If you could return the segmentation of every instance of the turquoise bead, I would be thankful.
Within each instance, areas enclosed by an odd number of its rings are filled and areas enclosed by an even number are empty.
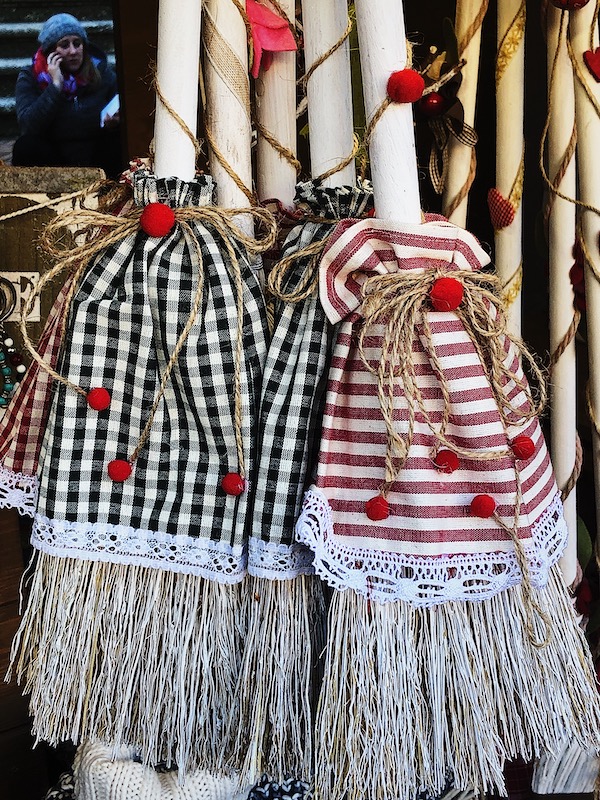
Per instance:
[[[3,375],[7,375],[7,376],[11,375],[12,371],[12,368],[8,366],[4,367],[3,367],[1,371]]]
[[[4,353],[0,351],[0,363],[4,362],[6,359],[6,357]]]
[[[11,392],[14,388],[14,384],[12,383],[5,383],[4,386],[4,391],[9,392]]]
[[[4,407],[8,405],[8,398],[2,397],[4,396],[0,396],[0,407]]]

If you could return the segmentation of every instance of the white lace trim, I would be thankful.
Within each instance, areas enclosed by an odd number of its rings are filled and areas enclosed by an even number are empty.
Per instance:
[[[127,526],[102,523],[80,523],[49,519],[36,513],[34,520],[31,542],[35,548],[51,555],[154,568],[199,576],[225,584],[232,584],[241,581],[245,577],[247,557],[242,547],[233,548],[227,544],[183,535],[170,535],[162,533],[136,529]]]
[[[314,572],[312,565],[313,555],[311,550],[302,544],[294,543],[289,546],[251,539],[247,549],[243,547],[231,548],[228,544],[182,535],[173,535],[136,529],[127,526],[98,523],[81,523],[52,520],[37,513],[34,523],[31,540],[34,547],[51,555],[155,568],[186,574],[190,574],[229,584],[241,581],[247,572],[254,576],[274,580],[286,580]]]
[[[314,574],[312,551],[303,544],[295,543],[291,545],[274,544],[253,538],[249,542],[248,572],[255,577],[264,578],[271,580],[283,580],[292,579],[304,574]]]
[[[0,508],[13,508],[23,515],[34,516],[37,503],[38,487],[39,485],[36,477],[30,476],[10,470],[0,464]]]
[[[296,538],[314,551],[314,570],[332,587],[339,590],[350,588],[368,598],[382,602],[403,600],[416,607],[426,607],[450,601],[483,600],[521,582],[521,574],[514,551],[430,557],[391,553],[342,545],[335,540],[331,510],[326,498],[314,485],[305,495],[302,511],[296,526]],[[532,527],[532,540],[524,545],[529,565],[530,581],[537,588],[546,584],[550,567],[558,560],[566,543],[567,530],[562,511],[562,504],[558,494],[543,515]]]

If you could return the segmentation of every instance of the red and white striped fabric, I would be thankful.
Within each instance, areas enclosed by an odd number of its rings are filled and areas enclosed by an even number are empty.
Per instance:
[[[389,518],[372,522],[365,510],[366,502],[377,495],[384,480],[387,433],[377,394],[377,379],[361,360],[355,336],[361,324],[361,287],[368,274],[413,270],[477,270],[490,260],[473,236],[444,220],[400,227],[381,220],[340,223],[331,238],[321,263],[321,301],[331,322],[340,323],[331,364],[316,483],[307,492],[296,530],[298,538],[314,550],[316,571],[337,589],[350,588],[379,601],[403,599],[417,605],[430,605],[448,600],[483,599],[521,581],[511,534],[501,524],[514,528],[518,482],[522,497],[517,531],[528,558],[531,583],[536,586],[545,584],[549,567],[558,559],[567,537],[561,506],[546,446],[537,419],[509,427],[505,426],[477,350],[456,313],[427,310],[433,347],[449,390],[450,416],[446,436],[458,448],[484,452],[497,451],[499,457],[487,461],[459,456],[458,469],[448,474],[434,465],[436,439],[423,413],[416,408],[413,439],[406,462],[388,494]],[[421,335],[415,335],[412,354],[417,380],[431,422],[440,424],[444,405],[440,382]],[[384,326],[372,326],[367,335],[364,353],[371,367],[379,365]],[[396,381],[394,417],[398,432],[406,434],[408,415],[401,380]],[[496,515],[484,519],[473,515],[470,501],[485,493],[496,502]],[[509,447],[516,435],[531,438],[534,454],[519,461]],[[519,379],[524,375],[513,345],[505,340],[506,361]],[[513,383],[504,387],[514,407],[526,407],[524,391]]]
[[[37,470],[52,394],[53,378],[35,362],[32,362],[0,421],[0,508],[14,508],[24,515],[33,516],[36,506],[38,485]],[[57,296],[50,312],[43,332],[37,345],[37,352],[55,368],[61,343],[63,318],[65,311],[65,301],[72,282],[69,278]]]

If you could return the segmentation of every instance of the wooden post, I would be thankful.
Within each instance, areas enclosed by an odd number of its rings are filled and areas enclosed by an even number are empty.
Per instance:
[[[466,64],[462,71],[462,80],[458,95],[464,110],[464,122],[474,127],[475,117],[481,35],[481,24],[473,26],[475,22],[487,8],[487,0],[457,0],[456,15],[456,31],[459,47],[459,57],[466,59]],[[469,188],[471,181],[470,175],[473,156],[473,150],[452,137],[449,144],[449,162],[446,183],[443,195],[443,213],[449,216],[450,221],[462,227],[466,227]],[[462,193],[464,196],[450,214],[449,211]],[[466,42],[465,37],[470,30],[472,34]]]
[[[414,134],[412,104],[390,104],[374,128],[370,143],[370,156],[376,214],[378,218],[414,223],[421,223],[421,211]],[[360,47],[366,118],[368,122],[385,99],[387,82],[391,73],[404,68],[407,61],[406,39],[402,3],[390,3],[383,0],[356,0],[355,5]]]
[[[577,160],[580,201],[600,209],[600,160],[598,156],[598,143],[600,139],[600,117],[580,81],[575,80],[575,110],[577,130]],[[586,263],[585,274],[587,317],[587,331],[589,366],[589,390],[592,420],[592,430],[596,497],[600,497],[600,437],[596,428],[600,420],[600,285],[590,265]],[[597,24],[593,26],[595,3],[590,1],[586,6],[570,13],[570,31],[576,64],[590,94],[598,105],[600,101],[600,84],[592,79],[583,60],[583,53],[590,49],[590,43],[595,50],[599,44]],[[583,241],[592,260],[596,272],[600,272],[600,217],[597,213],[582,210]],[[597,520],[600,524],[600,503],[596,503]]]
[[[197,129],[199,50],[200,42],[201,0],[160,0],[158,20],[157,69],[157,81],[161,92],[173,109],[183,120],[195,137]],[[155,172],[158,177],[176,176],[189,182],[195,176],[195,151],[193,143],[177,121],[157,96],[155,128]]]
[[[308,81],[307,88],[309,128],[319,133],[310,137],[311,151],[311,173],[314,178],[328,171],[349,156],[353,148],[353,127],[351,77],[348,39],[328,59],[317,68]],[[348,0],[302,0],[305,57],[307,70],[342,37],[348,25]],[[325,186],[354,185],[356,180],[355,166],[353,161],[343,169],[323,181]]]
[[[495,232],[495,258],[496,270],[503,284],[508,307],[508,329],[519,337],[521,328],[522,223],[522,208],[521,197],[523,180],[524,156],[525,48],[524,44],[525,22],[525,0],[498,0],[497,17],[496,108],[496,187],[502,196],[513,204],[514,216],[512,223]]]
[[[246,27],[238,9],[230,0],[205,0],[205,15],[203,23],[204,57],[204,72],[206,95],[206,126],[224,160],[249,193],[252,189],[251,132],[247,41]],[[248,207],[250,203],[248,196],[237,184],[210,146],[210,169],[216,183],[218,204],[223,207],[234,208]]]
[[[549,178],[553,181],[561,168],[570,143],[575,121],[575,102],[572,67],[565,44],[566,25],[561,29],[561,12],[549,4],[547,12],[548,77],[549,83],[548,102],[552,109],[548,130],[547,162]],[[574,295],[569,274],[573,261],[573,245],[576,234],[576,205],[554,195],[549,198],[551,208],[548,221],[550,310],[550,349],[553,354],[568,332],[574,316]],[[551,378],[551,454],[557,481],[560,488],[564,487],[571,475],[576,458],[576,442],[577,438],[576,415],[577,383],[575,339],[574,337],[553,366]],[[569,543],[561,560],[561,566],[566,583],[570,585],[575,580],[577,560],[577,524],[576,491],[574,487],[564,502],[564,511],[569,533]],[[564,195],[573,198],[576,194],[576,160],[572,157],[557,188]],[[556,54],[557,60],[553,69]]]
[[[275,137],[277,141],[295,155],[296,151],[296,51],[274,53],[273,62],[269,70],[261,72],[255,82],[255,93],[256,115],[261,125]],[[296,177],[296,169],[285,157],[281,155],[259,133],[257,145],[257,191],[260,199],[278,198],[286,207],[292,207],[295,193]],[[281,6],[292,22],[295,18],[295,0],[282,0]]]

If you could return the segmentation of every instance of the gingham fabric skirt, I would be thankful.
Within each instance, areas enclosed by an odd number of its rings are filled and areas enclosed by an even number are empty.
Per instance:
[[[156,239],[140,230],[108,248],[93,262],[73,298],[58,372],[85,390],[103,386],[112,395],[109,409],[94,412],[81,395],[61,383],[56,386],[40,461],[38,506],[33,523],[33,546],[54,555],[162,568],[228,582],[240,581],[246,571],[249,491],[233,497],[220,488],[223,476],[239,470],[235,432],[234,379],[237,336],[236,287],[220,237],[206,225],[190,222],[202,254],[204,285],[201,308],[172,372],[146,441],[127,480],[115,483],[106,468],[113,459],[127,460],[138,442],[177,341],[190,316],[199,277],[197,253],[177,223],[168,235]],[[262,369],[267,349],[267,321],[261,288],[247,256],[237,247],[243,282],[243,351],[240,365],[241,429],[248,487],[253,484],[256,422]],[[173,207],[210,205],[213,188],[211,177],[203,176],[191,184],[174,179],[161,180],[139,171],[134,178],[134,201],[139,205],[160,201]]]
[[[258,460],[253,496],[252,533],[249,544],[249,572],[259,577],[284,579],[312,571],[312,554],[305,546],[295,541],[294,527],[301,509],[303,495],[317,462],[327,374],[334,330],[327,319],[316,292],[305,299],[293,303],[278,300],[275,307],[275,325],[264,368],[258,428]],[[308,181],[297,186],[295,202],[314,216],[328,221],[307,221],[293,228],[282,247],[281,259],[287,257],[330,235],[336,220],[364,216],[372,207],[372,189],[367,182],[356,187],[324,188],[318,182]],[[286,294],[291,294],[318,273],[318,265],[309,257],[302,257],[291,268],[283,287]]]

